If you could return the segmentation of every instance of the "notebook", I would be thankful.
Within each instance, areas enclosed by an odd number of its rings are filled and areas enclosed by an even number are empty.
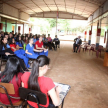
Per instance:
[[[67,94],[71,87],[70,86],[70,85],[60,83],[54,82],[55,86],[56,88],[56,86],[60,86],[62,89],[62,90],[59,94],[60,100],[60,104],[59,105],[62,103]]]

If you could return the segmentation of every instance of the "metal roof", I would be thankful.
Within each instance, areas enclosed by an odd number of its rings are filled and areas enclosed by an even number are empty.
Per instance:
[[[44,14],[47,13],[55,13],[53,12],[60,14],[58,13],[62,13],[73,15],[72,17],[76,17],[76,20],[79,16],[79,18],[86,19],[97,9],[101,6],[107,1],[105,0],[1,0],[2,2],[14,7],[22,11],[28,13],[32,18],[33,16],[36,17],[37,16],[42,17],[38,15],[43,14],[43,17],[45,17]],[[62,19],[62,16],[61,17]]]

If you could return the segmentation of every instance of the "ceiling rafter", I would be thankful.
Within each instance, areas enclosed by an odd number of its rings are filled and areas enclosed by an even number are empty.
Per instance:
[[[89,1],[89,3],[93,4],[94,5],[100,6],[102,4],[97,4],[98,2],[95,3],[91,2],[90,1],[90,0]],[[80,1],[88,2],[88,1],[82,0]],[[104,2],[105,3],[107,0]]]
[[[80,17],[86,19],[88,18],[83,16],[82,16],[78,14],[72,13],[61,11],[59,11],[59,14],[67,14]],[[43,13],[45,14],[53,13],[54,14],[55,13],[56,15],[56,11],[52,11],[52,12],[47,11],[45,12]],[[31,14],[30,16],[32,17],[36,15],[35,14]],[[37,16],[40,14],[44,14],[42,13],[44,12],[41,12],[37,14]]]
[[[87,5],[90,0],[88,0],[88,2],[87,2],[85,7],[81,14],[82,15],[85,10],[87,6]]]
[[[31,0],[34,4],[44,12],[33,0]]]
[[[17,1],[21,4],[28,8],[37,14],[36,12],[24,4],[18,0],[15,1]]]
[[[67,12],[66,5],[66,1],[64,0],[66,12]]]
[[[59,9],[55,1],[55,0],[54,1],[54,2],[57,8],[57,11],[59,11]]]
[[[45,1],[46,0],[43,0],[46,5],[49,9],[51,12],[51,10],[48,5]]]
[[[74,9],[74,13],[75,13],[76,3],[77,5],[77,0],[76,0]]]
[[[21,10],[17,8],[16,7],[9,4],[10,3],[5,2],[2,0],[2,2],[16,9]],[[27,14],[29,14],[27,12],[23,11],[21,12],[23,12]],[[11,1],[12,0],[10,0],[10,1]]]

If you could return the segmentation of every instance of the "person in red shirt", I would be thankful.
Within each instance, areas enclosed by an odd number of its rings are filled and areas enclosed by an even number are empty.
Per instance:
[[[34,62],[32,67],[32,71],[30,72],[25,72],[21,78],[22,82],[22,87],[23,87],[33,90],[39,91],[45,94],[46,94],[47,100],[47,101],[46,105],[39,105],[47,108],[49,105],[49,95],[52,101],[55,106],[58,106],[60,102],[59,94],[61,91],[61,87],[59,86],[55,87],[55,85],[52,80],[52,79],[49,78],[44,76],[48,69],[48,66],[50,61],[48,57],[44,55],[40,55]],[[32,108],[38,108],[37,103],[33,103],[35,102],[28,101],[28,102],[31,107]]]
[[[28,63],[29,59],[25,56],[25,51],[24,50],[19,48],[18,45],[15,44],[15,40],[16,39],[12,38],[12,42],[10,43],[10,47],[12,51],[13,51],[16,56],[22,59],[23,59],[24,62],[27,68],[31,68],[30,67]]]
[[[42,36],[40,36],[38,41],[36,41],[35,45],[35,49],[39,50],[43,50],[44,51],[37,53],[40,55],[44,55],[48,56],[48,49],[45,49],[43,45],[42,38],[43,40]]]
[[[21,69],[19,60],[15,57],[10,57],[12,58],[9,58],[6,64],[5,70],[2,72],[1,71],[0,78],[0,82],[7,83],[12,83],[14,87],[15,91],[15,94],[14,95],[8,94],[11,96],[16,97],[20,97],[19,94],[19,87],[21,87],[21,77],[23,73],[20,72]],[[11,103],[9,101],[6,94],[4,94],[0,93],[0,102],[7,105]],[[19,99],[17,99],[11,98],[12,103],[15,103],[19,101]]]

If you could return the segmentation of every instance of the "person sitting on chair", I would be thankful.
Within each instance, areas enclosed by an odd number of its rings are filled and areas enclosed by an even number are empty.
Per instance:
[[[26,46],[26,50],[25,53],[26,53],[28,58],[35,59],[39,56],[38,52],[42,52],[44,50],[38,50],[34,49],[33,42],[33,38],[31,38],[30,37],[29,42]]]
[[[45,49],[43,45],[42,38],[42,36],[40,36],[38,41],[36,41],[35,45],[35,49],[39,50],[43,50],[44,51],[37,53],[40,55],[44,55],[48,56],[48,49]]]
[[[55,41],[56,50],[57,48],[57,44],[59,49],[60,41],[57,36],[57,34],[53,40],[54,43]]]
[[[47,56],[43,55],[40,55],[34,62],[32,67],[32,71],[30,72],[25,72],[21,78],[22,82],[22,87],[24,87],[32,90],[39,91],[45,94],[47,98],[45,99],[47,100],[46,105],[39,105],[46,108],[51,108],[47,106],[49,106],[49,95],[54,105],[57,106],[60,104],[60,99],[59,94],[61,91],[62,90],[60,86],[56,86],[55,88],[55,85],[52,80],[52,79],[49,78],[44,76],[47,72],[48,70],[48,66],[50,62],[50,60]],[[30,108],[38,108],[37,103],[32,102],[28,101],[28,102],[30,106]]]
[[[25,50],[21,49],[18,47],[17,46],[15,42],[15,39],[13,37],[10,44],[11,51],[12,50],[16,56],[22,59],[23,59],[24,62],[27,68],[31,68],[30,67],[28,63],[29,59],[27,58],[25,54]]]
[[[81,36],[77,36],[79,37],[74,39],[74,43],[73,48],[75,53],[76,51],[76,54],[78,50],[80,45],[82,44]],[[77,48],[77,49],[76,50],[76,48]]]
[[[0,78],[0,82],[5,83],[12,83],[14,87],[15,91],[15,94],[10,95],[12,94],[10,94],[8,95],[15,97],[20,97],[19,94],[19,87],[21,87],[21,77],[23,74],[24,73],[20,72],[21,68],[20,63],[18,59],[19,58],[14,57],[10,57],[12,58],[9,58],[6,64],[5,69],[2,73],[1,71]],[[6,94],[4,94],[0,93],[0,102],[2,102],[4,104],[9,105],[10,103]],[[12,103],[15,103],[20,101],[20,99],[17,99],[11,98]]]
[[[3,55],[3,58],[8,59],[11,57],[13,57],[13,56],[18,58],[20,62],[21,66],[25,72],[27,69],[27,68],[25,64],[21,58],[17,57],[11,49],[9,45],[7,43],[7,38],[3,37],[2,40],[2,44],[0,44],[0,55]]]
[[[54,50],[56,50],[55,47],[55,46],[50,36],[50,34],[48,34],[48,38],[47,36],[49,46],[49,50],[52,50],[52,46]]]

